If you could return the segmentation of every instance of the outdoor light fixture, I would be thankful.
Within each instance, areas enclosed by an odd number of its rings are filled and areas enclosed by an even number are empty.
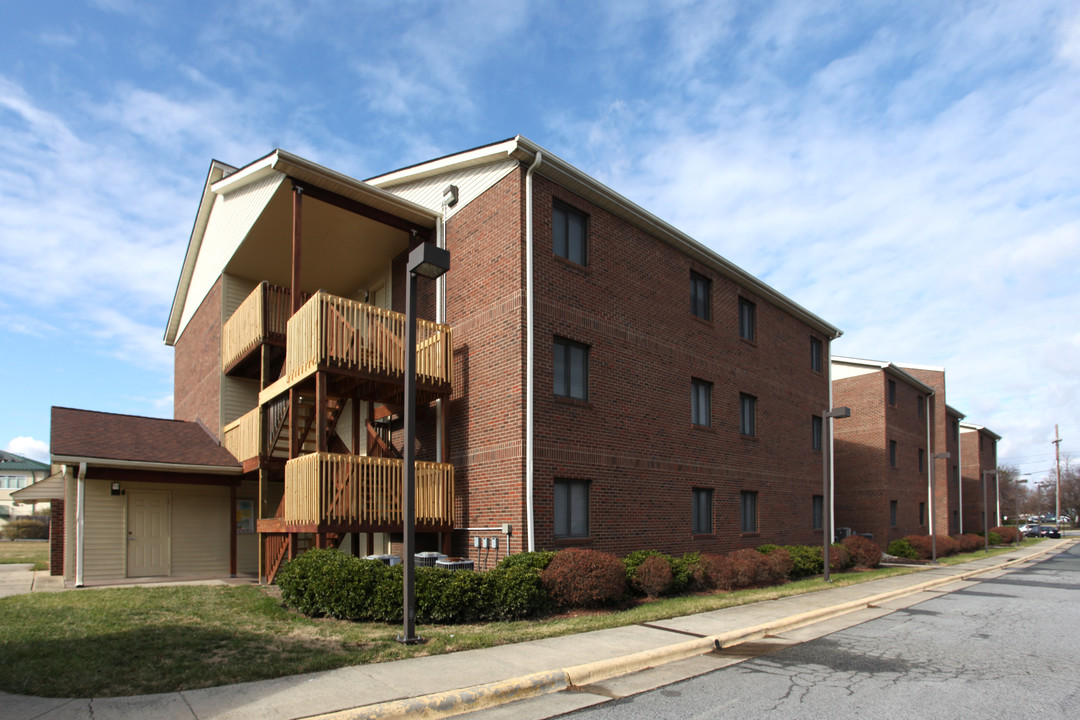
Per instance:
[[[832,519],[831,466],[830,457],[832,433],[831,431],[832,425],[828,420],[848,418],[852,415],[849,407],[843,406],[823,412],[823,431],[825,435],[822,444],[823,466],[823,506],[822,510],[823,518],[823,559],[824,581],[831,582],[830,575],[830,550],[833,539]]]
[[[935,503],[934,480],[934,465],[933,460],[944,459],[949,459],[951,455],[950,451],[934,454],[928,468],[929,516],[929,533],[931,538],[932,556],[932,561],[936,562],[937,558],[936,549],[936,534],[934,524],[936,501]]]
[[[119,482],[111,482],[111,495],[118,496],[122,494],[121,487]]]
[[[407,266],[408,274],[406,286],[406,312],[405,373],[403,479],[403,563],[404,569],[403,592],[403,606],[404,626],[402,635],[397,637],[397,641],[406,644],[416,644],[424,641],[415,632],[415,491],[416,351],[417,277],[422,276],[434,280],[449,270],[450,260],[449,252],[425,241],[410,252]],[[412,241],[416,240],[417,234],[415,230],[411,234]]]

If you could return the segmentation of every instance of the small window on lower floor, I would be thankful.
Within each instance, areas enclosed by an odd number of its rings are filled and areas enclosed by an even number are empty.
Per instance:
[[[749,491],[742,491],[740,494],[740,530],[744,533],[754,533],[758,531],[757,516],[757,492]]]
[[[894,500],[890,502],[890,527],[897,527],[897,513],[898,501]]]
[[[713,532],[712,527],[712,503],[713,491],[710,489],[694,488],[692,502],[692,534],[710,534]]]
[[[819,530],[823,529],[823,510],[824,508],[822,495],[814,495],[812,505],[812,525],[814,530]]]
[[[589,533],[589,482],[582,480],[554,480],[554,537],[559,538],[566,538],[587,537]]]
[[[925,502],[919,502],[919,525],[921,526],[925,525],[925,509],[926,505]]]
[[[820,416],[812,416],[812,449],[816,451],[822,450],[823,422],[823,418]]]

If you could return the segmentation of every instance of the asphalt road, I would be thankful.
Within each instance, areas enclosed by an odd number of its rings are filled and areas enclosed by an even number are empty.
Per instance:
[[[812,641],[768,653],[776,646],[761,644],[761,656],[692,679],[562,716],[579,720],[610,720],[626,718],[804,718],[974,718],[1029,717],[1047,720],[1080,716],[1080,545],[1035,565],[978,583]]]

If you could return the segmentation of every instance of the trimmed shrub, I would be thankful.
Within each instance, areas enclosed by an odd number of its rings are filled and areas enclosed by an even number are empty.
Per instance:
[[[504,568],[500,567],[486,573],[490,582],[489,592],[490,602],[490,609],[487,615],[490,620],[515,620],[544,615],[551,610],[551,601],[541,581],[541,574],[539,570],[521,565]]]
[[[848,569],[852,566],[851,556],[847,548],[843,545],[839,543],[833,543],[830,547],[830,572],[839,572]]]
[[[282,591],[282,599],[285,604],[304,614],[312,616],[325,616],[353,620],[383,620],[380,616],[371,614],[370,601],[392,577],[391,568],[376,560],[362,560],[333,549],[312,549],[285,564],[274,580]]]
[[[905,538],[915,550],[918,559],[925,560],[930,559],[931,555],[931,538],[927,535],[908,535]]]
[[[992,534],[996,534],[1001,538],[998,544],[1003,543],[1015,543],[1019,534],[1018,528],[1011,526],[999,526],[990,529]]]
[[[875,568],[879,566],[882,554],[881,548],[873,541],[868,538],[857,535],[851,535],[843,539],[842,544],[848,551],[855,567],[866,568]]]
[[[978,551],[983,545],[983,539],[977,534],[966,533],[958,536],[953,540],[957,543],[958,552],[963,553],[968,553]]]
[[[622,561],[610,553],[586,549],[568,548],[557,553],[541,576],[543,584],[555,605],[562,608],[575,607],[597,607],[614,604],[622,599],[626,592],[626,568]]]
[[[521,566],[539,571],[543,571],[550,563],[552,559],[556,554],[556,551],[531,551],[508,555],[498,562],[497,567],[504,569]]]
[[[783,547],[777,546],[762,546],[771,548],[766,554],[772,566],[771,581],[777,583],[781,583],[786,581],[792,574],[794,570],[794,561],[789,551]]]
[[[907,538],[901,538],[890,542],[887,548],[886,552],[890,555],[901,558],[912,559],[918,559],[919,555],[916,549]]]
[[[640,550],[629,553],[626,557],[622,559],[626,572],[627,583],[631,583],[638,567],[651,557],[655,557],[664,556],[664,554],[657,550]]]
[[[657,597],[668,592],[672,586],[673,576],[671,563],[666,556],[656,555],[645,559],[635,570],[631,583],[634,590],[649,597]]]
[[[701,559],[700,553],[694,552],[688,552],[680,557],[670,559],[673,576],[670,592],[674,594],[682,594],[689,591],[696,591],[706,589],[700,569]]]
[[[47,522],[32,517],[18,517],[9,520],[2,530],[2,536],[10,540],[49,539],[49,530]]]
[[[768,557],[754,549],[741,549],[731,553],[727,556],[731,562],[734,575],[733,582],[733,587],[739,588],[768,583],[771,579],[773,571],[773,566]]]
[[[993,530],[990,530],[988,537],[988,545],[1000,545],[1003,543],[1001,535]]]
[[[794,546],[790,545],[783,548],[789,552],[793,562],[793,567],[790,577],[795,578],[807,577],[823,573],[823,559],[820,547],[808,546]]]
[[[703,554],[698,565],[703,587],[724,591],[729,591],[734,587],[735,579],[735,571],[733,561],[728,557],[716,554]]]
[[[936,537],[937,553],[939,557],[953,555],[957,554],[958,550],[958,546],[957,542],[947,535],[940,535]]]

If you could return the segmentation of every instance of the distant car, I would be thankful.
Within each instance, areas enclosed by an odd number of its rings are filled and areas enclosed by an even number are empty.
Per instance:
[[[1036,525],[1027,525],[1023,531],[1024,537],[1043,537],[1042,526]]]
[[[1052,526],[1041,526],[1040,531],[1042,536],[1052,538],[1061,538],[1061,533],[1056,527]]]
[[[1061,524],[1066,525],[1071,523],[1071,517],[1063,515],[1058,518],[1058,522]]]

